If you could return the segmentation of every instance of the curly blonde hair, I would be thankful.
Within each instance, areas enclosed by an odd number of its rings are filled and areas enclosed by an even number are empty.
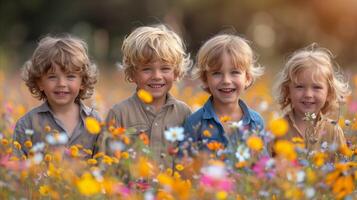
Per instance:
[[[122,63],[124,69],[125,75],[126,80],[130,82],[133,78],[138,65],[143,64],[147,64],[156,60],[160,60],[173,66],[175,75],[178,79],[182,78],[185,74],[191,63],[189,54],[186,53],[185,45],[179,36],[175,32],[171,30],[165,25],[159,24],[160,25],[138,27],[124,39],[122,47],[123,58]]]
[[[252,85],[256,79],[264,73],[264,68],[258,65],[254,57],[254,53],[251,47],[249,46],[248,41],[239,36],[234,35],[230,34],[220,34],[213,37],[204,43],[202,47],[200,48],[196,57],[196,65],[193,72],[193,78],[200,78],[205,84],[207,81],[207,74],[206,74],[208,70],[220,67],[222,62],[222,54],[227,53],[230,57],[234,66],[238,68],[246,71],[247,75],[251,81],[248,87]],[[203,88],[208,92],[209,92],[207,88]]]
[[[25,63],[22,72],[23,79],[29,90],[34,97],[40,100],[46,99],[45,92],[41,91],[37,83],[49,70],[53,70],[54,65],[59,65],[64,72],[76,72],[80,74],[82,79],[82,87],[76,100],[89,98],[94,93],[94,86],[97,81],[98,72],[97,68],[90,60],[88,56],[87,44],[82,40],[69,35],[58,37],[47,36],[41,39],[30,60]]]
[[[312,73],[313,78],[317,76],[323,76],[327,80],[328,86],[328,94],[326,102],[321,111],[324,114],[332,113],[338,109],[340,103],[344,102],[346,97],[351,93],[348,82],[344,78],[342,74],[339,69],[338,65],[332,60],[334,57],[332,53],[328,49],[320,47],[315,43],[314,43],[300,50],[298,50],[292,54],[285,65],[283,70],[278,74],[278,79],[274,87],[274,91],[276,99],[280,106],[282,110],[283,110],[289,106],[291,106],[291,101],[289,97],[289,83],[297,81],[298,74],[304,70],[313,68],[314,70],[313,75]]]

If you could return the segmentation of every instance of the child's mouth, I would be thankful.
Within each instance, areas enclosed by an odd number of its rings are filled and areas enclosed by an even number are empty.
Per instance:
[[[307,106],[311,106],[315,104],[315,102],[300,102],[304,105]]]
[[[70,93],[68,92],[58,91],[53,93],[56,95],[59,96],[64,96]]]
[[[222,88],[217,90],[221,91],[220,92],[228,94],[231,93],[232,93],[237,89],[229,88]]]
[[[152,88],[161,88],[165,86],[165,84],[149,84],[148,86]]]

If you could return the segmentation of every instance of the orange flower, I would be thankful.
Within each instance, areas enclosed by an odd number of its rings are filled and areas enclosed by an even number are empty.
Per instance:
[[[116,137],[124,134],[126,130],[125,128],[119,127],[118,128],[114,128],[112,132],[111,133],[113,137]]]
[[[13,143],[16,149],[20,150],[21,148],[21,144],[19,142],[15,141]]]
[[[143,132],[144,133],[142,133],[139,135],[139,139],[146,145],[150,144],[149,143],[149,138],[147,134]]]
[[[26,146],[24,147],[31,148],[32,146],[32,142],[30,140],[26,140],[28,141],[25,141],[24,145]]]
[[[341,146],[339,150],[341,154],[346,155],[344,156],[351,157],[353,154],[353,152],[349,149],[347,145],[342,145],[344,146]]]
[[[223,123],[225,123],[231,120],[231,117],[229,116],[222,116],[221,118],[220,116],[220,121]]]
[[[204,130],[203,133],[204,136],[207,137],[211,137],[212,135],[209,130]]]
[[[248,147],[252,150],[257,151],[258,151],[258,152],[262,150],[263,146],[263,142],[261,138],[257,136],[253,135],[249,137],[246,142]]]
[[[284,119],[282,118],[278,118],[280,119],[275,119],[270,121],[268,125],[269,129],[272,133],[274,135],[277,137],[279,137],[283,136],[288,132],[289,126],[288,122]]]
[[[209,142],[207,145],[208,149],[213,150],[211,151],[216,151],[224,148],[224,145],[222,143],[215,141],[211,141],[213,142]]]

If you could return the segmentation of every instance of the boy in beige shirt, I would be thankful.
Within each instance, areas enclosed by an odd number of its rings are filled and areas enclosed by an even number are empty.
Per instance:
[[[160,162],[162,154],[167,152],[167,142],[164,136],[164,131],[170,127],[181,126],[187,116],[191,113],[190,109],[185,103],[178,100],[169,94],[173,82],[181,78],[184,74],[190,62],[189,57],[185,52],[184,44],[178,35],[162,24],[157,26],[145,26],[135,29],[130,35],[125,38],[122,48],[123,54],[123,67],[125,71],[126,80],[137,85],[137,91],[144,91],[149,93],[152,98],[151,102],[144,102],[139,98],[136,92],[129,98],[113,106],[109,111],[106,121],[108,125],[114,127],[135,128],[136,133],[146,132],[149,137],[149,142],[154,160]],[[110,136],[106,136],[105,143],[106,152],[113,153],[114,149],[111,149],[110,140],[106,139]]]

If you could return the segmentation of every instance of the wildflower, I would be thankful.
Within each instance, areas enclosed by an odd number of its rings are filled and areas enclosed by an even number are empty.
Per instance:
[[[113,161],[113,160],[110,156],[104,155],[103,158],[102,162],[108,165],[112,165]]]
[[[88,149],[83,149],[83,150],[86,154],[91,155],[93,154],[92,150]]]
[[[30,140],[26,140],[28,141],[25,141],[24,145],[26,146],[24,147],[31,148],[32,146],[32,142]]]
[[[261,138],[257,136],[253,136],[255,135],[251,136],[247,139],[246,143],[249,148],[255,151],[259,151],[258,152],[263,148],[263,142]]]
[[[42,196],[48,196],[51,190],[50,186],[46,185],[42,185],[41,187],[40,185],[39,191]]]
[[[242,120],[238,122],[233,122],[230,124],[230,128],[234,129],[238,129],[242,127],[243,125],[243,121]]]
[[[342,145],[344,146],[341,146],[339,150],[341,154],[345,155],[343,156],[351,157],[353,154],[353,152],[349,149],[347,145]]]
[[[25,134],[30,136],[34,134],[34,130],[30,129],[25,129]]]
[[[35,146],[34,144],[31,150],[33,152],[37,152],[42,151],[45,147],[45,143],[43,142],[38,142],[40,143],[36,143]]]
[[[91,117],[87,117],[85,120],[85,125],[88,132],[92,134],[99,134],[101,130],[101,128],[100,124],[95,118]]]
[[[145,90],[141,89],[140,88],[137,92],[137,94],[140,100],[147,104],[151,103],[153,101],[153,97],[150,93]]]
[[[21,149],[21,145],[18,141],[14,141],[13,143],[16,149],[20,150]]]
[[[50,154],[46,154],[44,159],[46,162],[50,162],[52,160],[52,156]]]
[[[220,150],[224,148],[224,145],[221,143],[216,141],[212,141],[208,143],[207,144],[207,148],[212,151],[216,151]]]
[[[285,140],[278,140],[274,145],[274,149],[277,154],[286,158],[291,161],[295,160],[297,155],[294,149],[294,145],[290,142]]]
[[[243,161],[244,162],[237,162],[235,163],[235,167],[239,169],[240,168],[246,167],[247,166],[247,162]]]
[[[123,136],[122,134],[121,139],[125,145],[129,145],[131,142],[130,138],[128,136],[124,135]]]
[[[119,128],[115,128],[111,131],[110,131],[113,137],[117,137],[124,134],[126,130],[126,129],[122,127],[117,127]]]
[[[207,137],[211,137],[212,135],[209,130],[204,130],[203,132],[203,136]]]
[[[64,133],[56,133],[52,135],[53,134],[50,134],[46,135],[46,140],[49,144],[53,145],[58,144],[66,144],[68,142],[68,138],[67,134],[63,132]]]
[[[1,140],[2,145],[6,146],[7,144],[8,146],[9,142],[8,140],[4,138],[4,139]]]
[[[74,146],[71,146],[69,150],[70,150],[70,155],[73,157],[77,157],[79,153],[79,150],[77,146],[73,145]]]
[[[97,164],[97,160],[95,159],[88,159],[87,161],[88,165],[96,165]]]
[[[225,123],[231,120],[231,117],[229,116],[222,116],[221,118],[220,116],[220,121],[223,123]]]
[[[275,119],[270,121],[268,125],[269,128],[273,135],[276,135],[274,136],[279,137],[284,136],[287,132],[289,127],[288,122],[284,119],[282,118],[278,118],[280,119]]]
[[[250,157],[250,155],[249,148],[248,148],[244,145],[239,145],[237,148],[236,155],[235,153],[237,160],[238,158],[239,162],[243,162],[249,159]]]
[[[220,191],[216,193],[216,199],[220,200],[224,200],[227,199],[228,194],[226,194],[228,193],[224,191]]]
[[[177,164],[175,168],[179,171],[182,171],[184,168],[184,166],[180,164]]]
[[[170,128],[164,132],[165,138],[167,140],[171,142],[179,141],[183,141],[184,137],[184,128],[182,127],[172,127]]]
[[[143,132],[141,134],[140,132],[139,139],[144,143],[142,144],[149,145],[149,138],[147,134]]]
[[[138,162],[136,163],[136,167],[134,168],[138,176],[142,178],[147,177],[153,174],[153,166],[149,161],[148,159],[144,157],[140,157]]]
[[[86,172],[87,173],[84,173],[80,179],[80,180],[77,181],[76,186],[80,193],[86,196],[91,196],[96,194],[100,192],[101,191],[101,187],[99,182],[96,181],[90,173]]]
[[[99,152],[93,156],[94,159],[102,157],[105,155],[103,152]]]
[[[328,156],[324,153],[322,152],[318,152],[314,154],[313,159],[314,164],[318,167],[320,167],[324,164],[325,160],[327,157]]]
[[[123,152],[122,151],[121,156],[123,159],[128,159],[129,157],[129,153],[127,152]]]
[[[48,125],[47,124],[44,128],[44,130],[47,134],[48,133],[51,131],[51,127]]]

